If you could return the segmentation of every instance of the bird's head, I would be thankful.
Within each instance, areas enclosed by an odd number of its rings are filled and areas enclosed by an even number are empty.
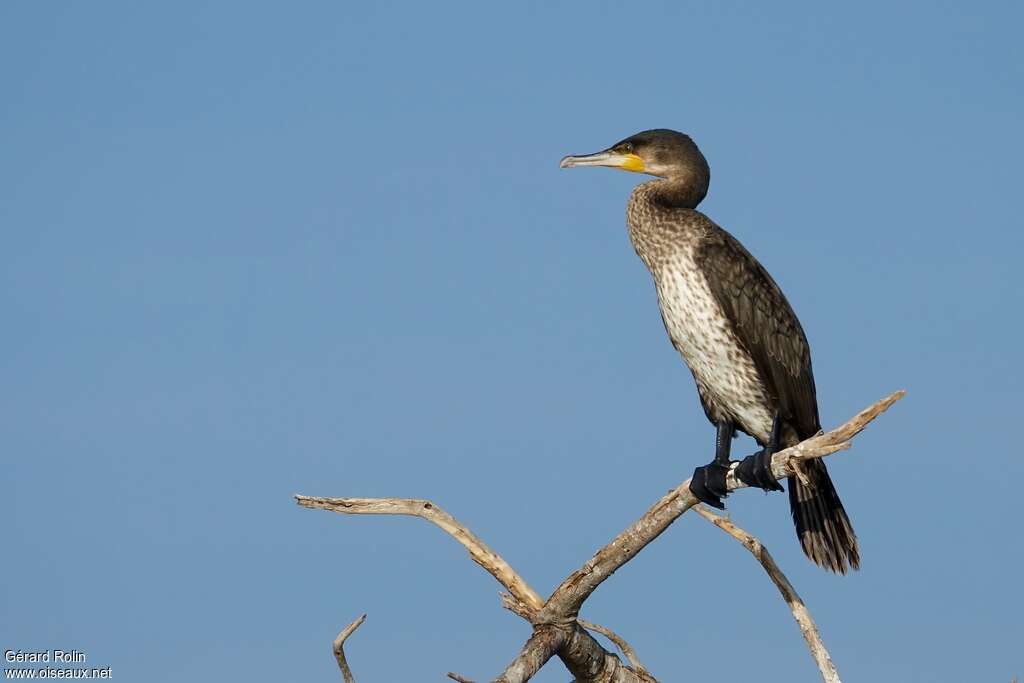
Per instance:
[[[563,168],[583,166],[605,166],[684,182],[700,192],[701,198],[706,194],[710,178],[710,170],[706,160],[690,136],[668,129],[654,129],[635,134],[598,153],[579,156],[565,156],[559,165]]]

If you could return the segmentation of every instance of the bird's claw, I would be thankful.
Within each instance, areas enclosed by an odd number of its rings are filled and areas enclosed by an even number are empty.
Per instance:
[[[759,488],[768,491],[785,491],[772,472],[772,457],[775,453],[775,449],[765,448],[743,459],[736,468],[735,476],[741,481],[749,486]]]
[[[729,464],[713,461],[707,465],[696,468],[689,484],[690,491],[700,501],[710,506],[724,510],[725,506],[722,500],[728,495],[728,489],[726,485],[726,476],[729,471]]]

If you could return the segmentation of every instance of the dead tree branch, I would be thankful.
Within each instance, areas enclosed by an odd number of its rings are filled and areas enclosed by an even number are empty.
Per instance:
[[[427,500],[392,498],[330,498],[296,495],[295,499],[300,506],[313,509],[323,509],[345,514],[398,515],[419,517],[439,527],[465,547],[473,560],[487,571],[521,602],[535,609],[543,607],[543,600],[500,555],[495,552],[465,526],[440,507]]]
[[[348,637],[366,620],[366,614],[363,614],[348,625],[340,632],[333,642],[332,649],[338,665],[342,673],[345,683],[355,683],[355,680],[347,663],[344,651],[344,644]]]
[[[538,625],[517,656],[505,669],[501,675],[494,679],[492,683],[523,683],[533,677],[542,666],[563,647],[568,639],[567,629],[549,625]]]
[[[553,621],[576,616],[582,604],[598,586],[668,528],[671,523],[699,501],[690,491],[689,478],[655,504],[639,519],[596,553],[588,562],[564,580],[548,599],[536,618],[538,622]],[[777,480],[796,474],[802,461],[822,457],[850,447],[850,440],[904,395],[905,391],[897,391],[865,409],[839,427],[806,440],[797,445],[777,452],[772,459],[772,473]],[[747,486],[735,476],[735,464],[726,478],[729,492]]]
[[[761,564],[782,595],[798,625],[825,683],[841,683],[837,670],[822,640],[820,633],[807,608],[793,586],[778,566],[769,552],[758,539],[737,526],[728,519],[712,512],[703,505],[699,505],[694,508],[697,513],[741,543]]]
[[[576,678],[575,683],[658,683],[656,679],[645,670],[627,666],[614,654],[605,650],[577,620],[574,626],[574,631],[567,643],[557,654],[565,666]]]
[[[613,631],[601,625],[582,619],[576,620],[584,629],[602,634],[617,646],[623,654],[629,661],[631,666],[639,672],[648,673],[641,663],[635,650],[626,640]],[[503,607],[528,621],[532,618],[533,612],[527,608],[508,593],[502,593],[500,596]]]
[[[647,673],[646,668],[642,665],[636,652],[626,640],[613,631],[598,624],[580,618],[578,622],[584,629],[598,633],[604,636],[618,648],[628,660],[633,669],[640,673]]]
[[[656,679],[645,670],[625,666],[616,655],[604,649],[578,621],[557,625],[550,624],[535,626],[533,634],[520,653],[492,683],[525,683],[553,656],[557,655],[566,667],[575,677],[574,683],[657,683]]]
[[[410,499],[325,498],[296,495],[296,501],[303,507],[324,509],[346,514],[386,514],[416,516],[435,524],[462,544],[473,559],[499,581],[510,593],[502,598],[505,606],[530,621],[533,626],[532,635],[495,683],[525,683],[552,657],[557,655],[576,678],[576,683],[658,683],[640,664],[628,644],[613,639],[635,666],[627,667],[613,654],[604,649],[586,630],[577,617],[582,604],[602,583],[668,528],[671,523],[698,502],[689,489],[689,478],[658,501],[644,514],[562,582],[545,602],[508,563],[453,517],[429,501]],[[904,395],[905,391],[897,391],[860,412],[841,426],[778,452],[772,457],[772,473],[777,480],[790,476],[805,478],[801,464],[807,460],[823,457],[849,448],[851,439]],[[814,646],[794,605],[799,605],[811,626],[810,617],[796,593],[763,548],[757,544],[761,551],[755,553],[790,605],[814,654]],[[730,492],[747,486],[735,478],[735,464],[725,480]],[[821,669],[827,683],[839,680],[829,658],[833,678],[828,678],[825,667]],[[763,558],[767,558],[778,574],[773,574]],[[815,627],[812,634],[820,645],[820,638]],[[827,660],[828,655],[822,644],[821,651]]]

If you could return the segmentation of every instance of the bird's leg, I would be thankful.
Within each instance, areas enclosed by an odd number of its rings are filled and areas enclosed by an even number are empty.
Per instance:
[[[716,448],[715,459],[707,465],[696,468],[690,482],[690,491],[702,502],[719,509],[726,509],[722,499],[727,496],[726,476],[730,467],[731,442],[735,432],[735,427],[732,420],[717,421]]]
[[[753,454],[743,459],[737,467],[735,474],[738,479],[749,486],[760,488],[769,491],[780,491],[784,490],[772,473],[772,456],[780,450],[781,432],[781,420],[777,414],[774,419],[771,433],[768,445]]]

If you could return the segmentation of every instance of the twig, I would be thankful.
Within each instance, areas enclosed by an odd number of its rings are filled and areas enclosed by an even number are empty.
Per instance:
[[[623,654],[629,661],[633,669],[639,672],[647,673],[647,671],[640,661],[635,651],[626,640],[611,630],[598,624],[579,618],[578,623],[585,629],[599,633],[609,639]]]
[[[528,621],[531,619],[533,612],[510,594],[506,593],[500,593],[499,595],[503,607],[508,610]]]
[[[347,663],[343,647],[345,642],[348,638],[366,619],[366,614],[363,614],[348,625],[340,632],[333,642],[332,647],[335,658],[344,678],[345,683],[355,683],[355,680]]]
[[[795,589],[773,559],[766,547],[756,538],[736,525],[728,519],[712,512],[703,505],[698,505],[694,509],[701,516],[740,542],[761,564],[782,595],[798,625],[825,683],[841,683],[837,670],[823,642],[819,631],[808,610]]]
[[[543,607],[543,600],[502,557],[492,550],[465,526],[440,507],[427,500],[392,498],[331,498],[294,495],[299,506],[314,509],[323,509],[345,514],[400,515],[419,517],[438,526],[466,548],[471,558],[493,576],[513,595],[521,602],[535,609]]]
[[[459,683],[475,683],[472,680],[461,676],[459,674],[452,672],[448,672],[447,677]]]

